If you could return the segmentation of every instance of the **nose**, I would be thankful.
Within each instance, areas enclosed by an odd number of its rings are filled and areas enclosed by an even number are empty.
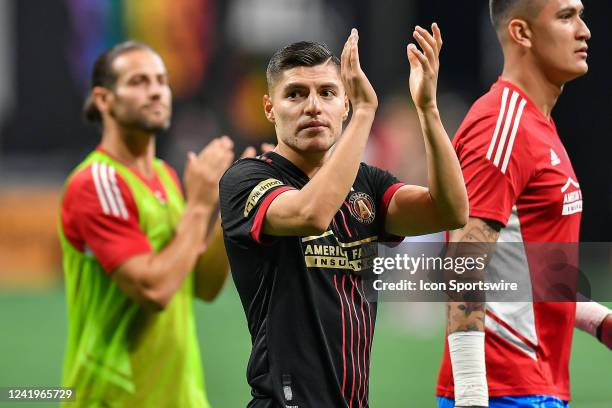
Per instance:
[[[151,86],[149,89],[149,98],[152,100],[160,100],[161,98],[161,88],[158,86]]]
[[[305,108],[305,113],[310,116],[316,116],[320,114],[321,112],[321,107],[320,103],[319,98],[316,92],[312,92],[308,97]]]
[[[149,98],[153,100],[157,100],[161,99],[162,93],[162,91],[165,85],[162,84],[157,81],[153,80],[155,81],[151,81],[150,85],[148,87],[149,94]]]
[[[591,37],[591,33],[585,21],[581,19],[580,20],[580,25],[577,35],[578,33],[578,39],[586,41],[590,39]]]

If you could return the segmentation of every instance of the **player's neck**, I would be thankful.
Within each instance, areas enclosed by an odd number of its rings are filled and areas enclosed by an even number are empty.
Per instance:
[[[282,156],[291,162],[310,178],[312,178],[323,165],[329,152],[318,152],[310,153],[297,151],[286,145],[281,143],[279,143],[273,151]]]
[[[509,81],[521,89],[536,106],[545,117],[550,119],[551,113],[563,89],[563,84],[559,85],[550,81],[542,71],[538,69],[527,69],[520,64],[506,63],[502,75],[502,79]]]
[[[102,149],[115,159],[125,165],[135,170],[148,179],[154,177],[153,162],[155,155],[155,138],[153,134],[139,131],[126,131],[113,126],[109,126],[104,128],[101,144],[100,145]]]

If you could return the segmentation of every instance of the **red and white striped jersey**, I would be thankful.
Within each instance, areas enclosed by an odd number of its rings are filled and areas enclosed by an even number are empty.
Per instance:
[[[133,196],[127,184],[111,164],[93,162],[94,163],[78,169],[70,178],[66,186],[61,208],[61,224],[66,237],[73,247],[79,251],[92,253],[99,261],[106,272],[110,273],[127,260],[133,256],[149,252],[153,250],[139,223],[139,213]],[[167,193],[156,172],[149,180],[132,168],[133,173],[152,191],[159,201],[165,203],[167,199]],[[166,169],[180,190],[180,183],[174,169],[164,163]],[[108,156],[99,146],[98,151]]]
[[[543,115],[523,91],[511,83],[500,79],[492,87],[489,92],[476,101],[466,116],[453,141],[462,169],[469,198],[470,216],[498,221],[504,225],[498,242],[578,242],[582,207],[582,197],[579,184],[566,151],[558,135],[554,122]],[[568,365],[575,317],[575,303],[527,302],[487,302],[486,335],[485,351],[489,396],[534,395],[551,395],[568,401],[570,397]],[[512,245],[513,250],[505,247],[507,254],[496,252],[491,261],[490,268],[512,261],[512,268],[497,268],[511,277],[523,271],[528,277],[530,257],[522,245]],[[437,386],[437,395],[453,398],[453,379],[448,347],[446,343]]]

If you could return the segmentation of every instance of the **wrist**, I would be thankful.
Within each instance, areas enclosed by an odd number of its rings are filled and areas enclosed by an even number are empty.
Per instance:
[[[455,406],[462,407],[480,406],[484,407],[488,407],[488,391],[485,362],[485,352],[484,348],[485,338],[484,332],[470,331],[472,332],[459,332],[451,333],[448,337],[449,352],[450,356],[454,381]]]
[[[596,337],[598,340],[612,350],[612,313],[609,313],[603,320],[596,330]]]
[[[189,222],[207,222],[211,217],[216,208],[216,206],[211,205],[198,202],[199,203],[191,202],[193,203],[187,202],[183,215],[183,218],[189,220]]]
[[[353,107],[353,112],[352,117],[354,118],[361,117],[365,119],[367,118],[371,118],[373,120],[374,117],[377,109],[377,105],[359,105]]]
[[[417,112],[421,115],[432,115],[439,116],[439,112],[436,101],[423,105],[419,106],[416,106]]]

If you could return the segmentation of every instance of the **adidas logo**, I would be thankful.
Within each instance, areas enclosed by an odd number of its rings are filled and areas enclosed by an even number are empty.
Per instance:
[[[550,152],[551,165],[554,166],[559,165],[561,161],[560,159],[553,149],[551,147]]]

